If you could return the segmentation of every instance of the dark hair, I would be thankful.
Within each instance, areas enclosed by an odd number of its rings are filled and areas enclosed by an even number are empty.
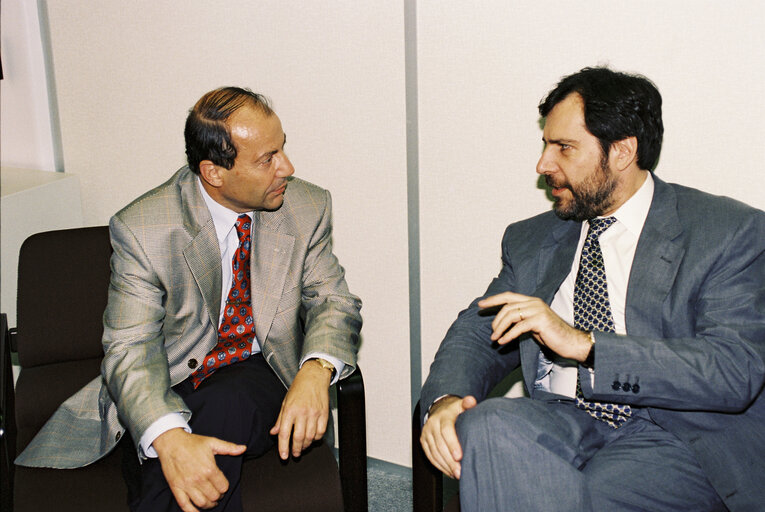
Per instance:
[[[604,154],[607,155],[612,143],[633,136],[638,140],[637,163],[641,169],[652,171],[658,161],[663,137],[663,125],[661,113],[662,100],[659,91],[651,81],[642,75],[633,75],[613,71],[605,67],[585,68],[574,74],[564,77],[539,105],[539,114],[545,118],[557,104],[572,93],[577,93],[583,98],[585,123],[588,131],[599,139]]]
[[[199,175],[199,165],[201,161],[208,160],[227,169],[232,169],[238,152],[231,139],[229,128],[226,122],[231,115],[245,104],[259,109],[267,116],[273,115],[273,111],[267,98],[250,90],[236,87],[223,87],[209,92],[202,96],[190,111],[186,121],[184,132],[188,165],[193,172]]]

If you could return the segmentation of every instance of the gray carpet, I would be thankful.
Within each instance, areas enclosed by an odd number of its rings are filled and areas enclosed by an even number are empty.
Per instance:
[[[412,511],[412,490],[411,469],[375,459],[369,458],[368,463],[368,488],[369,512],[403,512]]]

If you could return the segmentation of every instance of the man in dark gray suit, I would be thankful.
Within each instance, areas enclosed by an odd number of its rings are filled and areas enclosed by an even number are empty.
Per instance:
[[[735,201],[664,182],[653,175],[662,142],[661,96],[649,79],[590,67],[563,79],[540,105],[545,147],[537,167],[555,198],[554,210],[508,226],[502,244],[502,269],[485,294],[461,313],[442,342],[422,392],[423,422],[422,445],[431,462],[447,475],[459,478],[462,511],[521,510],[569,511],[584,510],[761,510],[765,499],[765,397],[765,213]],[[529,398],[484,400],[492,387],[520,364]]]

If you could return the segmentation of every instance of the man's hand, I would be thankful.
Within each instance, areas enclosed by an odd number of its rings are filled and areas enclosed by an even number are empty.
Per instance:
[[[292,436],[292,456],[297,457],[316,440],[321,439],[325,433],[329,414],[329,401],[328,390],[332,375],[331,371],[323,367],[316,360],[309,360],[304,363],[298,372],[283,401],[280,412],[275,424],[270,431],[271,435],[278,435],[278,450],[281,458],[286,461],[289,457],[289,441]]]
[[[219,499],[228,489],[228,481],[215,463],[214,455],[229,455],[234,456],[243,454],[247,447],[210,437],[191,434],[179,428],[166,431],[156,438],[152,444],[158,455],[165,478],[180,508],[185,512],[198,512],[197,508],[208,509],[214,507]]]
[[[464,412],[476,406],[477,402],[473,395],[463,398],[451,395],[438,400],[431,408],[421,434],[420,441],[426,455],[432,464],[449,477],[459,479],[461,471],[462,450],[457,435],[455,427],[457,417]]]
[[[530,332],[539,343],[549,348],[560,356],[581,362],[585,361],[592,345],[588,333],[572,327],[563,320],[541,299],[510,292],[504,292],[479,301],[478,306],[482,308],[488,308],[502,306],[492,323],[493,334],[490,339],[504,345],[524,333]]]

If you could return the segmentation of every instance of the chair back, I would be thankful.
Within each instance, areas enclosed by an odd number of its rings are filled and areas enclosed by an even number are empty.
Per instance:
[[[46,232],[32,235],[21,245],[19,261],[17,306],[17,347],[20,367],[27,368],[48,364],[103,356],[101,341],[103,329],[101,319],[106,306],[110,269],[111,246],[107,226],[99,226]]]

